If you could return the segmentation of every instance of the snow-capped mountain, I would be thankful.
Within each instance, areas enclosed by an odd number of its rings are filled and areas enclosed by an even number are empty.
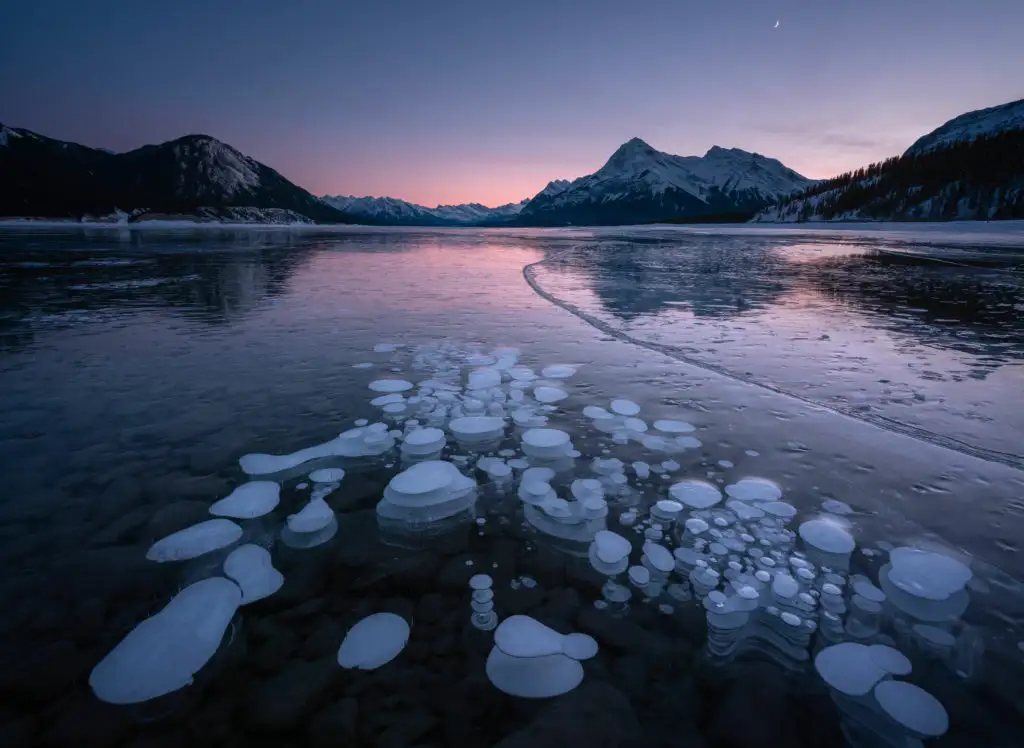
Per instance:
[[[927,221],[1024,219],[1024,104],[1023,100],[961,115],[921,138],[902,155],[823,181],[762,210],[753,220],[763,222],[923,220]]]
[[[997,106],[965,113],[948,121],[937,129],[919,139],[903,155],[914,155],[949,146],[959,142],[972,140],[980,136],[991,136],[1007,131],[1024,130],[1024,98]]]
[[[158,145],[150,145],[124,153],[115,153],[49,138],[27,130],[0,125],[0,216],[19,217],[80,218],[91,216],[122,215],[134,220],[159,216],[188,217],[205,220],[281,221],[286,220],[338,223],[352,223],[350,216],[327,205],[265,165],[208,135],[190,135]]]
[[[667,219],[743,213],[749,214],[783,196],[805,188],[814,183],[774,159],[737,149],[712,148],[702,157],[682,157],[658,151],[639,138],[633,138],[618,148],[599,171],[569,183],[563,180],[550,183],[521,210],[515,221],[518,225],[603,225],[647,222]]]
[[[476,225],[492,222],[499,222],[516,215],[528,203],[529,199],[492,208],[476,203],[453,205],[441,205],[431,208],[395,198],[382,197],[323,196],[320,200],[351,215],[378,223],[390,225]]]
[[[428,209],[396,198],[382,197],[326,196],[319,198],[327,204],[350,215],[369,222],[388,225],[440,225],[444,223]]]

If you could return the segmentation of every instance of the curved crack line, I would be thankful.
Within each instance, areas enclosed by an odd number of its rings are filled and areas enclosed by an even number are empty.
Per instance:
[[[546,291],[534,276],[534,269],[553,259],[549,257],[524,266],[522,271],[525,281],[537,295],[602,332],[620,341],[662,354],[688,365],[796,400],[828,412],[926,443],[990,462],[1002,464],[1024,472],[1024,456],[981,447],[950,436],[943,435],[881,415],[868,415],[817,401],[734,372],[718,365],[691,358],[672,346],[636,339]]]

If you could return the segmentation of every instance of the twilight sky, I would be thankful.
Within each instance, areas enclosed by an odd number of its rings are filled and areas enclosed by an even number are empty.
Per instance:
[[[811,177],[825,177],[899,153],[919,136],[959,113],[1024,97],[1023,0],[573,0],[174,0],[33,0],[9,4],[0,17],[0,121],[55,137],[120,151],[201,131],[225,141],[316,194],[387,195],[429,205],[474,201],[495,205],[532,196],[553,178],[574,178],[597,170],[620,143],[638,135],[659,150],[682,155],[702,154],[713,144],[764,153]]]

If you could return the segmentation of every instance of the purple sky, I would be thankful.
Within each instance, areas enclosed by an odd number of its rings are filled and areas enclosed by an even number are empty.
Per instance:
[[[713,144],[759,151],[810,177],[825,177],[899,153],[921,134],[965,111],[1024,97],[1024,0],[806,0],[691,2],[684,0],[475,0],[176,0],[31,0],[4,9],[0,26],[0,121],[89,145],[124,150],[198,131],[221,138],[316,194],[388,195],[430,205],[473,201],[493,205],[532,196],[553,178],[573,178],[597,170],[620,143],[637,135],[664,152],[700,155]]]

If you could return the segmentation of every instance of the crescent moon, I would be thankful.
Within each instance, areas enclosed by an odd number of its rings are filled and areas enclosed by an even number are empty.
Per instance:
[[[773,28],[779,28],[780,24],[780,21],[777,20]]]

